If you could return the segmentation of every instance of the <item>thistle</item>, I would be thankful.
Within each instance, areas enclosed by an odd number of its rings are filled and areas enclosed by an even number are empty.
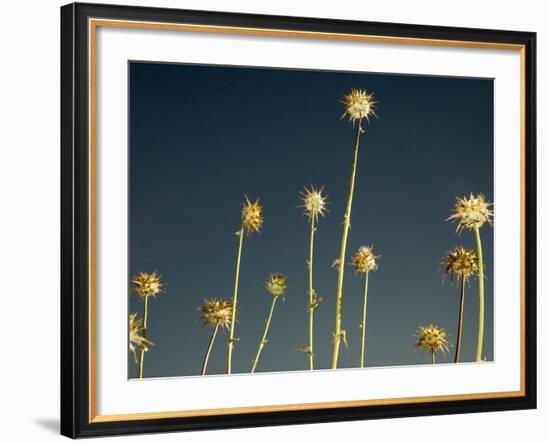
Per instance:
[[[345,110],[342,118],[347,117],[353,124],[357,123],[354,152],[347,204],[344,216],[343,230],[340,248],[340,256],[336,261],[338,269],[335,315],[335,322],[332,362],[331,366],[333,369],[337,368],[339,350],[340,342],[343,337],[343,332],[341,328],[341,315],[342,295],[344,266],[346,250],[347,238],[350,225],[351,212],[354,189],[360,138],[361,134],[364,132],[361,126],[363,118],[369,121],[372,115],[376,116],[375,111],[375,103],[373,95],[363,90],[352,89],[350,93],[344,96],[342,101],[345,106]]]
[[[229,330],[227,364],[227,374],[231,374],[232,355],[234,343],[237,339],[234,335],[236,310],[237,308],[238,292],[240,263],[242,251],[244,232],[246,231],[248,235],[254,232],[259,232],[263,224],[262,209],[258,200],[251,202],[245,194],[245,201],[242,206],[241,213],[241,222],[240,229],[235,233],[238,237],[238,249],[236,261],[236,268],[234,280],[234,289],[233,293],[231,318]]]
[[[273,296],[270,310],[266,321],[263,334],[258,346],[258,349],[252,364],[251,373],[255,372],[262,350],[267,342],[267,336],[276,303],[279,298],[284,295],[287,287],[286,282],[286,278],[283,274],[277,273],[271,273],[265,283],[265,288]]]
[[[444,353],[449,351],[449,343],[447,339],[447,333],[445,329],[431,324],[426,326],[420,326],[417,331],[416,335],[417,339],[415,346],[431,353],[432,360],[432,364],[435,364],[436,360],[436,354],[439,350]]]
[[[454,362],[458,363],[460,359],[461,341],[463,322],[465,283],[472,275],[478,272],[478,260],[474,250],[465,249],[464,247],[455,247],[456,248],[446,254],[442,262],[442,267],[445,273],[450,276],[451,282],[455,276],[460,286],[460,299],[459,316],[457,329],[457,333]]]
[[[201,375],[205,375],[210,354],[219,328],[225,329],[229,329],[232,313],[232,302],[222,299],[211,299],[205,301],[199,308],[201,315],[200,317],[204,326],[212,328],[212,333],[202,366]]]
[[[483,337],[484,331],[484,272],[482,248],[480,236],[480,229],[485,223],[492,224],[493,211],[489,207],[493,204],[486,200],[484,194],[473,195],[471,193],[469,198],[465,197],[457,198],[453,212],[447,220],[458,221],[457,230],[459,232],[465,228],[469,230],[473,230],[475,234],[477,248],[478,268],[479,298],[478,343],[477,341],[476,362],[482,362]]]
[[[376,260],[381,257],[374,255],[373,246],[361,246],[352,258],[352,265],[354,268],[356,274],[364,274],[365,279],[363,300],[363,304],[361,330],[362,336],[361,336],[360,359],[360,367],[364,368],[366,335],[366,323],[367,303],[368,283],[369,271],[376,271],[378,267]]]
[[[148,301],[150,297],[154,298],[163,291],[163,285],[160,279],[162,277],[156,272],[149,273],[141,272],[132,278],[132,282],[135,286],[131,289],[138,296],[143,299],[144,303],[143,323],[142,334],[143,338],[146,339],[147,329],[148,325],[147,321],[148,317]],[[141,380],[143,376],[144,360],[144,356],[147,349],[142,347],[140,352],[140,356],[138,376]]]
[[[318,190],[312,186],[311,189],[306,188],[299,194],[303,203],[300,207],[304,208],[304,214],[309,218],[310,224],[309,258],[307,262],[308,272],[308,291],[309,295],[308,310],[308,346],[301,348],[308,356],[308,365],[310,370],[314,370],[313,356],[313,334],[314,312],[315,308],[319,305],[321,298],[317,297],[316,293],[313,287],[313,263],[314,235],[316,231],[316,225],[318,218],[324,216],[327,204],[326,197],[322,195],[323,189]]]
[[[135,362],[137,365],[138,360],[137,358],[136,347],[144,351],[148,351],[148,347],[154,345],[151,341],[148,340],[141,334],[143,330],[143,322],[141,319],[137,319],[137,315],[138,314],[134,313],[129,315],[129,349],[133,356]]]

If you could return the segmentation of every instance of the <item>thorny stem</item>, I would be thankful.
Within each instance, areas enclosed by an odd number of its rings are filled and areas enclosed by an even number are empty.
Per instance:
[[[341,313],[342,295],[343,279],[347,238],[349,229],[353,195],[358,155],[360,136],[362,131],[361,126],[361,119],[359,119],[357,127],[354,154],[348,197],[347,205],[344,217],[343,230],[340,249],[340,255],[338,265],[338,274],[336,298],[335,323],[332,360],[331,369],[337,369],[339,349],[341,338]]]
[[[460,276],[460,303],[458,325],[457,329],[456,348],[454,363],[458,363],[460,359],[461,344],[461,340],[463,324],[464,297],[465,291],[465,280],[464,276]]]
[[[313,358],[313,330],[314,302],[313,279],[313,254],[314,244],[315,222],[315,218],[312,214],[311,219],[310,242],[309,259],[308,263],[309,285],[309,307],[308,312],[309,316],[308,331],[309,340],[308,347],[308,359],[309,369],[312,370],[314,369]]]
[[[252,365],[251,373],[254,373],[258,363],[263,348],[267,342],[267,337],[268,331],[272,317],[275,306],[278,296],[273,296],[273,300],[271,306],[268,317],[266,321],[265,328],[261,339],[258,348],[257,352]]]
[[[146,336],[147,324],[148,300],[149,296],[147,295],[143,297],[144,301],[143,326],[142,335],[145,340]],[[139,369],[138,378],[142,379],[143,376],[144,360],[145,349],[146,348],[142,347],[140,353]]]
[[[365,341],[366,329],[366,319],[367,307],[367,303],[368,281],[369,273],[368,270],[365,274],[364,296],[363,303],[362,321],[361,328],[362,335],[361,339],[360,358],[360,368],[364,368],[365,352],[365,347],[366,339]]]
[[[238,291],[239,277],[240,264],[243,241],[244,231],[244,227],[241,227],[238,233],[239,239],[238,251],[237,255],[233,297],[230,330],[228,341],[227,371],[227,374],[231,374],[231,370],[232,354],[234,342],[234,333]]]
[[[479,230],[479,227],[474,227],[476,239],[478,260],[478,264],[479,298],[479,312],[478,333],[478,337],[476,357],[476,362],[481,362],[482,358],[483,337],[484,329],[484,276],[483,259],[481,242]]]
[[[201,372],[201,374],[203,377],[206,373],[207,366],[210,354],[218,331],[219,325],[220,324],[216,324],[215,329],[214,327],[213,331],[208,347],[207,351],[205,355]]]

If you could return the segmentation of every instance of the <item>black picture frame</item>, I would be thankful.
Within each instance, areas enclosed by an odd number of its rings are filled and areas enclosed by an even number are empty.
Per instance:
[[[536,37],[535,33],[369,22],[228,13],[157,8],[72,3],[61,8],[61,434],[72,438],[109,435],[260,426],[465,413],[536,408]],[[88,20],[94,18],[170,23],[178,23],[345,34],[366,35],[520,45],[524,47],[524,188],[524,289],[525,293],[524,374],[524,396],[430,402],[281,411],[190,417],[172,417],[102,422],[90,419],[89,324],[89,266],[90,246],[87,233],[89,228],[89,157],[88,153],[89,127],[89,96],[88,71],[89,67]]]

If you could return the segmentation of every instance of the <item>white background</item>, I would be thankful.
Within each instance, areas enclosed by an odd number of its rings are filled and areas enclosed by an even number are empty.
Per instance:
[[[0,191],[2,206],[0,226],[0,250],[2,355],[0,359],[0,404],[2,415],[0,434],[3,440],[24,440],[39,441],[57,438],[58,427],[59,313],[59,117],[59,0],[28,1],[3,4],[1,33],[0,106]],[[451,4],[439,1],[399,1],[371,2],[342,0],[312,5],[284,0],[257,2],[241,0],[163,1],[124,1],[128,4],[146,5],[304,16],[538,31],[539,153],[539,226],[547,208],[543,201],[543,188],[549,180],[542,176],[546,140],[544,124],[549,95],[543,78],[548,77],[548,62],[544,55],[550,43],[550,18],[541,1],[462,1]],[[222,437],[226,441],[278,440],[282,438],[328,440],[345,437],[391,440],[402,438],[412,441],[434,438],[456,441],[489,439],[503,441],[522,439],[529,435],[531,440],[546,440],[550,431],[550,393],[546,376],[549,351],[550,326],[540,321],[549,307],[542,278],[539,278],[539,410],[529,411],[313,425],[134,437],[125,440],[172,440],[207,441]],[[539,276],[543,273],[543,246],[550,247],[541,229],[539,233]]]

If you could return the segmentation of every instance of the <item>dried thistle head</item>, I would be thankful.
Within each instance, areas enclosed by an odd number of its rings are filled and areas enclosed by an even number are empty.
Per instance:
[[[360,121],[365,118],[369,121],[371,115],[376,116],[375,109],[376,100],[374,102],[374,95],[362,89],[352,89],[348,95],[344,95],[342,102],[345,106],[345,111],[341,118],[347,117],[351,122]]]
[[[493,203],[488,202],[483,194],[479,194],[475,196],[471,193],[469,199],[465,196],[461,197],[457,197],[452,215],[447,220],[458,221],[457,231],[458,231],[464,228],[471,230],[475,228],[481,228],[486,223],[492,224],[493,211],[489,208]]]
[[[152,342],[143,337],[142,333],[144,329],[143,328],[143,322],[141,319],[137,319],[137,314],[134,313],[129,315],[129,351],[133,354],[134,360],[137,364],[137,358],[136,347],[145,351],[148,351],[149,346],[155,345]]]
[[[304,207],[304,213],[311,219],[315,220],[316,223],[319,216],[324,216],[326,210],[327,200],[326,196],[322,196],[323,187],[319,190],[311,186],[310,189],[304,187],[304,191],[300,192],[300,196],[303,203],[300,207]]]
[[[231,321],[233,304],[230,301],[222,299],[210,299],[205,301],[199,308],[203,325],[213,327],[219,326],[223,328],[229,329]]]
[[[132,278],[132,283],[134,284],[134,288],[132,289],[139,297],[144,298],[150,296],[155,297],[163,291],[163,285],[160,279],[161,277],[156,271],[151,273],[141,272],[137,275]]]
[[[265,283],[265,287],[269,293],[270,293],[274,296],[280,296],[284,294],[287,287],[286,282],[286,276],[280,273],[271,273]]]
[[[430,324],[428,325],[419,327],[416,334],[417,340],[415,346],[424,350],[435,353],[438,351],[447,352],[449,351],[449,343],[447,339],[447,334],[446,329]]]
[[[259,203],[259,199],[252,203],[246,195],[245,200],[242,207],[241,216],[242,228],[246,230],[248,234],[255,232],[259,232],[263,224],[262,207]]]
[[[376,261],[381,256],[375,256],[373,250],[373,246],[361,246],[353,256],[352,259],[352,265],[356,273],[366,273],[370,271],[374,271],[378,269]]]
[[[461,246],[457,246],[446,254],[441,264],[443,269],[446,274],[450,275],[452,280],[453,276],[462,277],[467,281],[471,275],[477,274],[478,270],[478,259],[474,250],[465,248]]]

